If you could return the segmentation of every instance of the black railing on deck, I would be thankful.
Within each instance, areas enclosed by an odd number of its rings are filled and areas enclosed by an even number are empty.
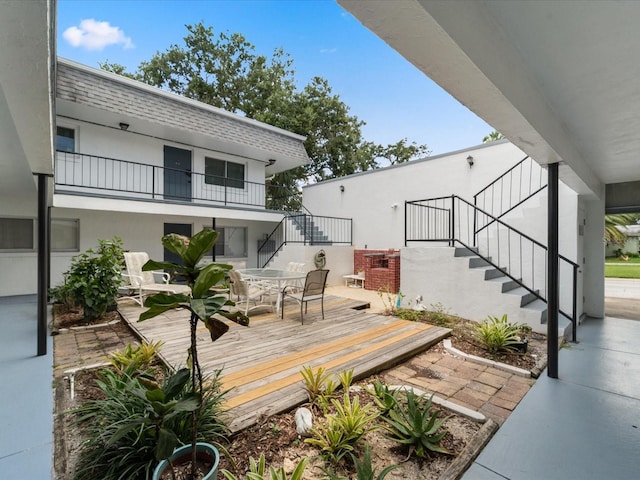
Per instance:
[[[55,165],[55,187],[58,192],[66,192],[110,195],[115,197],[183,201],[209,205],[232,206],[266,207],[266,184],[209,175],[195,172],[92,155],[63,152],[59,151],[56,156]],[[281,198],[285,197],[278,187],[269,187],[269,198]]]
[[[508,225],[495,216],[457,196],[452,196],[405,202],[405,246],[410,242],[441,242],[451,246],[460,245],[474,251],[477,255],[512,279],[536,297],[546,302],[547,262],[547,247],[541,243]],[[572,289],[561,291],[560,312],[571,320],[573,329],[572,337],[575,342],[577,322],[577,283],[578,265],[560,254],[560,277],[567,280],[558,282],[564,287],[570,284]]]
[[[352,245],[352,220],[347,218],[320,216],[299,213],[287,215],[261,244],[258,249],[258,268],[265,267],[284,245],[291,243],[307,245]]]

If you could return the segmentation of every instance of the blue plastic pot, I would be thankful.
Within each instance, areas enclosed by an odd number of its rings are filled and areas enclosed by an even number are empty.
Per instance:
[[[212,466],[208,474],[204,476],[202,480],[217,480],[218,476],[219,457],[219,453],[215,446],[205,443],[199,443],[196,444],[197,459],[203,460],[211,462]],[[191,443],[176,449],[169,459],[174,466],[183,464],[191,461]],[[163,460],[158,465],[154,471],[153,476],[153,480],[160,480],[161,475],[170,468],[169,461]]]

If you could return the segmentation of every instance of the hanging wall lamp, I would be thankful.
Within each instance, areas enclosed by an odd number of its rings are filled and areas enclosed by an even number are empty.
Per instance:
[[[469,164],[470,169],[474,164],[474,159],[470,154],[466,159],[468,164]]]

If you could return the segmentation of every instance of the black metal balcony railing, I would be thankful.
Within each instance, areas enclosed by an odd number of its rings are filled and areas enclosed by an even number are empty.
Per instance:
[[[55,165],[55,186],[57,191],[93,194],[97,193],[125,198],[177,201],[226,206],[242,206],[266,208],[266,197],[284,198],[288,194],[279,187],[270,187],[268,192],[265,184],[204,174],[195,172],[92,155],[63,152],[59,151],[56,156]]]

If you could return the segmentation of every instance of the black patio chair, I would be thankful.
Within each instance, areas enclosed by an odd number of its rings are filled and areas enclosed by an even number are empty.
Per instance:
[[[283,288],[282,293],[281,318],[284,318],[284,303],[286,298],[290,298],[294,299],[300,303],[301,322],[304,324],[303,306],[304,304],[304,314],[307,314],[307,304],[309,301],[320,300],[321,304],[322,319],[324,319],[324,293],[329,270],[318,269],[308,272],[306,277],[304,286],[300,292],[299,287],[297,291],[289,291],[295,289],[296,286],[288,285]]]

